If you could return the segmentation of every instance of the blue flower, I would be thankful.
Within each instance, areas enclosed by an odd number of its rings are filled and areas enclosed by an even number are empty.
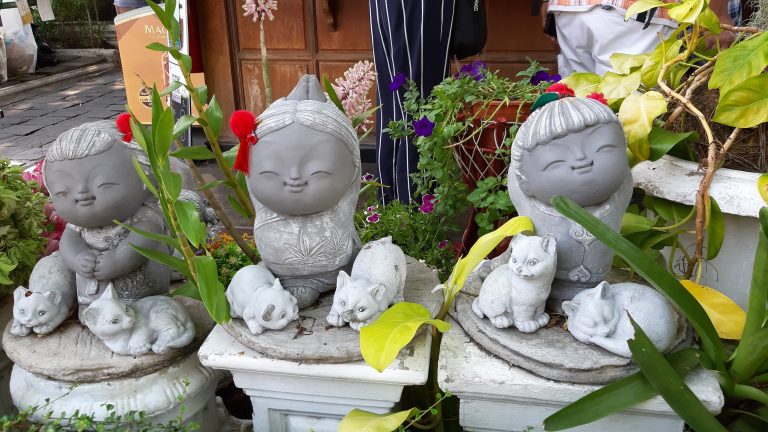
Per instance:
[[[393,77],[392,81],[389,85],[389,90],[394,92],[401,88],[405,85],[406,81],[406,75],[403,73],[399,73]]]
[[[425,116],[418,120],[413,122],[414,131],[417,136],[427,137],[431,135],[436,124],[432,122]]]
[[[561,76],[559,74],[549,75],[545,70],[540,70],[530,80],[531,84],[536,85],[540,84],[542,82],[553,82],[551,83],[557,82],[561,80]]]
[[[478,60],[471,63],[463,65],[458,73],[453,77],[459,78],[463,75],[471,76],[475,81],[479,81],[484,77],[487,67],[486,63]]]

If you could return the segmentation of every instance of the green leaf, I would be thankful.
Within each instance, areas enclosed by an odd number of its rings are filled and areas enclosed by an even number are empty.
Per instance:
[[[147,145],[151,143],[151,134],[147,128],[142,124],[136,120],[135,116],[131,112],[131,118],[130,122],[133,138],[139,145],[150,160],[150,162],[155,163],[154,153],[148,151]]]
[[[762,327],[766,317],[766,303],[768,299],[768,260],[768,208],[762,207],[759,213],[759,219],[761,223],[761,227],[758,233],[758,244],[756,249],[751,280],[751,288],[749,292],[747,306],[747,316],[742,338],[742,342],[747,339],[751,339]],[[736,352],[743,351],[740,344]]]
[[[218,276],[216,263],[211,256],[205,255],[203,256],[195,256],[194,259],[199,283],[200,295],[205,306],[210,315],[218,324],[222,324],[230,320],[228,301],[225,296],[225,288],[218,280]]]
[[[419,304],[406,302],[401,302],[394,305],[382,314],[372,323],[362,327],[360,331],[360,347],[364,360],[371,366],[380,372],[384,371],[394,360],[401,349],[410,343],[419,328],[425,324],[434,325],[439,331],[444,332],[450,328],[449,324],[441,320],[432,319],[429,311],[423,306]]]
[[[247,211],[243,207],[237,199],[231,195],[228,195],[228,200],[230,204],[233,208],[235,210],[243,217],[247,219],[251,219],[250,218]]]
[[[167,88],[160,92],[160,96],[164,97],[169,95],[170,94],[174,91],[183,86],[183,84],[179,81],[174,81],[174,82],[170,84]]]
[[[187,115],[183,115],[176,123],[173,129],[173,139],[177,138],[185,132],[196,120],[195,116]],[[213,155],[211,152],[211,159]],[[203,147],[196,147],[199,148],[205,148]]]
[[[705,5],[704,0],[686,0],[670,8],[668,12],[671,18],[681,23],[685,23],[694,24]]]
[[[214,188],[222,184],[227,183],[223,180],[217,179],[205,184],[197,190],[202,191]]]
[[[193,92],[197,97],[201,105],[204,105],[208,103],[208,90],[207,86],[204,84],[197,87],[195,87]]]
[[[667,111],[667,104],[666,100],[662,94],[655,91],[650,91],[642,94],[632,94],[627,97],[622,104],[618,116],[625,133],[629,150],[640,160],[647,160],[650,156],[650,150],[649,135],[653,127],[654,119]]]
[[[615,232],[604,223],[567,198],[560,196],[555,196],[552,201],[557,211],[579,224],[619,255],[642,277],[656,288],[680,310],[690,322],[700,337],[704,352],[711,358],[719,371],[724,371],[725,352],[716,331],[703,308],[672,274],[668,273],[664,267],[650,258],[641,250]]]
[[[623,99],[635,92],[639,88],[641,81],[640,71],[638,70],[628,75],[619,74],[612,72],[606,72],[599,87],[599,91],[603,93],[606,98],[610,100]]]
[[[720,21],[716,14],[715,14],[711,8],[705,7],[703,11],[698,18],[700,25],[708,30],[714,34],[718,34],[721,32]]]
[[[166,13],[158,4],[151,0],[148,0],[147,3],[161,22],[166,29],[170,28],[170,18]],[[172,19],[172,13],[171,16]]]
[[[683,40],[677,40],[677,32],[676,32],[662,43],[658,45],[646,60],[642,67],[641,72],[642,83],[647,87],[655,87],[663,64],[678,56],[681,48],[683,44]]]
[[[545,430],[550,431],[558,431],[590,423],[606,416],[626,410],[657,395],[655,390],[641,372],[637,373],[605,386],[581,398],[548,417],[544,420]],[[688,348],[669,354],[667,359],[678,375],[685,376],[699,365],[701,353],[697,350]]]
[[[633,16],[640,13],[645,12],[651,9],[659,7],[666,7],[666,4],[659,0],[638,0],[633,3],[627,10],[624,19],[626,21],[630,20]]]
[[[183,71],[188,74],[191,73],[192,67],[192,58],[188,55],[181,53],[180,58],[180,65],[184,68]]]
[[[358,409],[354,409],[345,416],[339,425],[338,432],[389,432],[394,431],[412,415],[416,414],[418,410],[414,408],[412,409],[390,414],[378,414]]]
[[[634,337],[627,342],[633,355],[633,359],[651,385],[664,399],[669,405],[693,430],[702,431],[727,431],[714,416],[705,407],[670,364],[664,358],[637,323],[629,316],[635,332]]]
[[[695,213],[695,210],[693,206],[682,204],[656,197],[647,195],[644,199],[644,205],[652,210],[666,221],[670,221],[676,224],[691,217],[691,215]]]
[[[655,222],[643,216],[630,213],[625,213],[622,218],[620,234],[624,236],[635,233],[649,231],[655,224]]]
[[[202,146],[192,146],[188,147],[182,147],[169,154],[172,156],[183,159],[200,160],[206,160],[214,158],[214,154],[207,148]]]
[[[156,157],[157,155],[158,160],[164,160],[167,156],[173,140],[174,122],[173,113],[170,108],[163,111],[157,123],[153,123],[153,138]]]
[[[620,74],[626,75],[630,74],[633,70],[642,66],[650,55],[651,54],[635,54],[613,53],[609,59],[612,67]]]
[[[665,129],[653,126],[648,136],[650,148],[649,160],[656,161],[669,152],[673,147],[682,142],[685,141],[695,142],[699,140],[699,135],[695,132],[678,133],[669,131]]]
[[[751,128],[768,121],[768,74],[761,74],[738,84],[722,95],[716,109],[713,120],[719,123],[738,128]]]
[[[196,285],[192,282],[188,281],[170,293],[173,296],[184,296],[192,298],[197,300],[202,301],[200,291]]]
[[[186,261],[171,255],[167,253],[131,244],[131,247],[144,257],[165,265],[180,272],[182,274],[189,279],[191,279],[191,273],[187,265]]]
[[[767,205],[768,203],[768,173],[760,175],[757,182],[758,191],[761,197]]]
[[[711,260],[717,257],[721,249],[725,235],[725,219],[723,214],[714,198],[709,197],[710,205],[708,206],[706,230],[707,235],[706,254],[706,259]]]
[[[146,46],[147,49],[155,51],[164,52],[168,51],[169,50],[168,46],[158,42],[153,42]]]
[[[158,174],[162,180],[164,188],[171,200],[174,201],[178,200],[181,192],[182,186],[182,179],[181,174],[165,169],[161,169]]]
[[[340,110],[346,114],[345,110],[333,86],[327,76],[323,75],[323,83],[327,94],[329,98],[334,104]]]
[[[708,84],[710,89],[719,88],[722,96],[732,88],[750,78],[760,74],[768,64],[768,32],[763,32],[747,40],[738,43],[720,52]]]
[[[597,91],[598,88],[602,79],[602,76],[592,73],[573,73],[560,81],[560,83],[564,83],[574,90],[576,96],[583,97]]]
[[[223,113],[217,99],[215,95],[214,95],[205,111],[208,123],[215,137],[218,137],[221,131],[222,124],[223,120]]]
[[[178,240],[172,237],[167,235],[159,234],[148,231],[123,223],[119,221],[115,221],[115,223],[128,229],[142,236],[169,246],[177,250],[180,250],[180,246]]]
[[[138,161],[135,155],[132,159],[135,171],[149,191],[156,197],[158,196],[158,192],[153,184],[147,176],[143,168]]]
[[[151,122],[152,128],[151,134],[153,143],[156,139],[156,135],[155,126],[159,124],[160,117],[164,111],[163,104],[159,92],[154,84],[153,84],[151,97],[152,101],[152,118]]]
[[[179,224],[184,234],[193,246],[199,248],[205,242],[206,236],[206,231],[205,224],[200,220],[198,210],[193,202],[182,200],[178,200],[173,203]]]

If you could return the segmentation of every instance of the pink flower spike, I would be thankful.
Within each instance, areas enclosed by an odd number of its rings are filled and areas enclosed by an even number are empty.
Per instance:
[[[443,249],[447,247],[448,245],[448,239],[441,241],[438,243],[438,247],[439,249]]]
[[[377,223],[380,219],[380,217],[378,213],[374,213],[369,216],[365,219],[370,223]]]

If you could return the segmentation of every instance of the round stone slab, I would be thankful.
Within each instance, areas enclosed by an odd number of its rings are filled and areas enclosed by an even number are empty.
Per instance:
[[[457,296],[451,316],[459,322],[467,334],[481,347],[511,364],[552,380],[586,384],[605,384],[624,377],[638,370],[630,359],[611,353],[598,346],[581,343],[567,331],[558,326],[550,328],[542,328],[533,333],[523,333],[514,328],[499,329],[491,325],[490,320],[479,318],[472,310],[471,305],[476,297],[462,292]],[[684,329],[678,340],[685,340]],[[685,329],[685,323],[681,321],[680,328]]]
[[[6,326],[3,336],[2,346],[9,358],[18,366],[28,372],[58,381],[84,383],[99,382],[124,378],[135,378],[147,375],[177,363],[189,354],[196,351],[210,332],[215,324],[209,316],[202,303],[185,297],[175,297],[184,304],[196,326],[196,335],[194,340],[186,346],[163,354],[151,353],[135,357],[115,354],[106,347],[102,341],[76,319],[66,321],[51,334],[43,336],[30,335],[23,337],[10,334],[11,322]]]
[[[359,333],[346,325],[338,328],[329,325],[326,320],[333,301],[333,292],[322,297],[317,304],[300,311],[300,319],[281,330],[266,330],[260,335],[251,334],[243,320],[235,319],[223,325],[224,329],[242,344],[270,358],[311,363],[341,363],[360,360]],[[442,293],[431,292],[439,282],[436,272],[413,258],[406,257],[407,273],[404,291],[405,301],[423,304],[433,316],[437,313],[442,301]]]

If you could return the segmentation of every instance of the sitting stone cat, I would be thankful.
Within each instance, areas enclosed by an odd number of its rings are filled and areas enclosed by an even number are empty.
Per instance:
[[[13,321],[10,332],[18,336],[25,336],[33,332],[37,334],[47,334],[53,331],[65,320],[70,316],[76,304],[76,294],[75,275],[65,265],[59,254],[56,252],[39,260],[32,271],[29,282],[29,289],[19,286],[14,292]]]
[[[570,300],[562,303],[563,309],[568,316],[568,329],[575,338],[584,343],[594,344],[620,356],[632,357],[626,341],[634,337],[634,330],[629,319],[628,314],[637,322],[653,343],[662,353],[671,350],[679,341],[679,315],[664,297],[653,288],[635,283],[621,283],[610,285],[606,282],[602,282],[594,288],[583,291]]]
[[[263,262],[256,265],[250,265],[242,268],[235,274],[225,294],[230,304],[230,313],[233,318],[242,318],[252,333],[259,336],[265,329],[279,330],[286,327],[288,323],[299,318],[296,298],[283,288],[279,279],[275,278]]]
[[[113,286],[110,282],[102,295],[83,311],[83,317],[88,328],[115,354],[138,356],[152,351],[161,355],[172,348],[180,348],[190,343],[195,338],[195,326],[184,306],[176,299],[166,296],[150,296],[139,299],[131,306],[121,303]]]
[[[511,254],[509,262],[493,270],[484,281],[478,297],[472,302],[472,309],[479,318],[488,317],[495,328],[506,328],[514,325],[520,332],[531,333],[546,325],[549,320],[549,315],[543,311],[556,270],[556,242],[553,236],[540,237],[518,234],[510,244]]]
[[[403,301],[403,290],[406,278],[406,260],[401,248],[393,244],[391,236],[367,243],[362,249],[355,260],[350,275],[343,271],[339,271],[333,304],[326,320],[332,325],[339,327],[348,322],[353,329],[359,331],[359,328],[372,322],[393,303]]]

